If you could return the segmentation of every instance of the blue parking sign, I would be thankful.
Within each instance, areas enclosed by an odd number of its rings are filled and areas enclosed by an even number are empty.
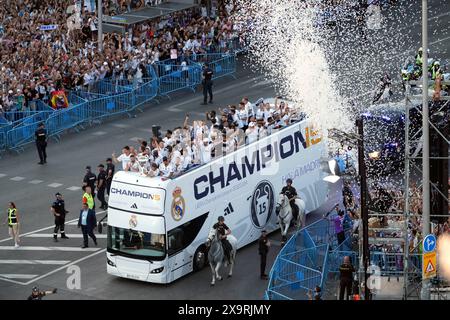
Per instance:
[[[436,238],[434,234],[429,234],[424,238],[423,243],[423,249],[424,253],[433,252],[436,248]]]

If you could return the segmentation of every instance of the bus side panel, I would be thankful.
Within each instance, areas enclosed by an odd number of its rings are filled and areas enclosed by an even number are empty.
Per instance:
[[[322,180],[324,175],[321,169],[320,160],[325,150],[325,143],[318,138],[313,142],[307,139],[307,125],[305,121],[285,129],[222,158],[212,162],[167,183],[166,220],[167,232],[209,211],[208,217],[192,244],[186,248],[180,257],[170,257],[176,261],[177,267],[193,258],[195,252],[206,240],[209,231],[219,216],[225,216],[225,222],[232,230],[233,235],[237,238],[239,248],[257,240],[263,228],[269,232],[278,228],[275,209],[279,194],[287,178],[292,178],[294,186],[305,203],[307,212],[317,209],[327,200],[328,187]],[[187,265],[182,272],[173,273],[173,280],[192,270],[192,265]]]

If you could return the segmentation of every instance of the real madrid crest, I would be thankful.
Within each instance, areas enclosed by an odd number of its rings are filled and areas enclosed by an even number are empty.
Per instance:
[[[177,221],[181,220],[184,215],[185,211],[185,201],[182,195],[181,196],[182,191],[180,187],[176,187],[173,192],[172,195],[173,195],[173,199],[171,207],[171,213],[174,220]]]
[[[138,223],[137,220],[137,216],[135,215],[131,215],[131,217],[129,221],[129,224],[130,228],[136,228]]]

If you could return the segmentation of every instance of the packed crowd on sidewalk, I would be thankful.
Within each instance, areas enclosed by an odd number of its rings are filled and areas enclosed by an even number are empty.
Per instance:
[[[36,100],[48,101],[53,91],[60,89],[66,90],[87,88],[95,82],[105,78],[131,79],[148,77],[146,66],[165,59],[171,59],[180,64],[184,58],[194,54],[229,51],[228,42],[240,36],[226,10],[219,16],[213,19],[203,15],[198,9],[191,9],[130,27],[124,35],[116,34],[104,34],[104,52],[99,52],[97,46],[97,19],[95,11],[83,10],[79,15],[81,22],[74,18],[77,12],[70,0],[61,1],[49,0],[42,1],[32,0],[15,3],[8,1],[8,5],[0,7],[0,55],[0,112],[34,110]],[[42,30],[50,26],[50,30]]]

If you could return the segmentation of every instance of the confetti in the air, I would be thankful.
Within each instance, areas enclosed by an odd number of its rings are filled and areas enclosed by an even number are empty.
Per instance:
[[[362,23],[358,24],[358,9],[350,4],[339,6],[339,13],[329,5],[324,5],[322,1],[262,0],[239,0],[239,9],[234,18],[245,28],[250,48],[251,66],[263,70],[268,78],[273,80],[278,91],[288,99],[293,101],[317,123],[324,129],[336,128],[349,132],[355,129],[354,120],[361,111],[369,108],[373,93],[380,77],[386,72],[395,78],[406,58],[415,52],[405,49],[405,44],[410,41],[407,30],[401,25],[395,28],[389,23],[402,16],[403,8],[395,8],[389,11],[381,12],[376,8],[369,7]],[[326,12],[332,12],[331,20]]]

